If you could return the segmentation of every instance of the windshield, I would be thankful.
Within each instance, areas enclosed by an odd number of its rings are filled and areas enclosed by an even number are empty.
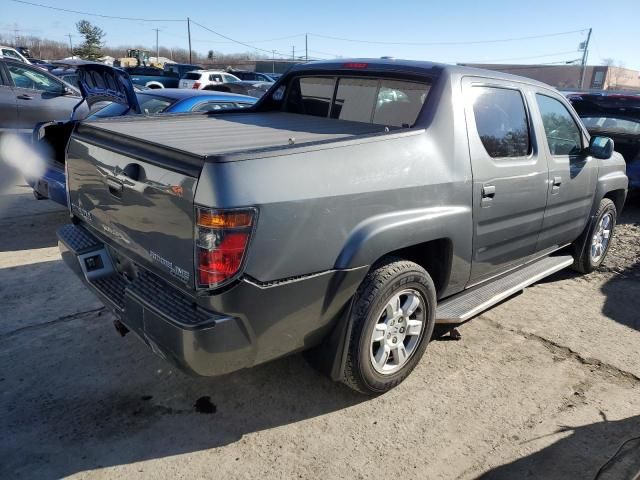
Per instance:
[[[138,93],[137,97],[142,113],[146,115],[150,115],[162,112],[175,103],[177,100],[167,98],[145,93]],[[117,103],[111,103],[93,114],[90,118],[102,118],[118,116],[125,114],[128,110],[127,106]]]
[[[640,121],[618,118],[602,116],[593,116],[591,117],[582,117],[582,120],[587,129],[592,130],[599,130],[608,132],[621,134],[636,135],[640,134]]]

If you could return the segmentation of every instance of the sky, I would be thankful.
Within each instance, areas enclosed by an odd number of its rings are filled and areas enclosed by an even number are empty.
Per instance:
[[[211,49],[225,53],[256,51],[266,54],[275,50],[275,57],[291,56],[295,46],[295,56],[304,55],[307,32],[309,57],[318,58],[387,56],[452,63],[468,62],[485,63],[558,63],[582,58],[578,46],[586,37],[588,28],[593,28],[589,50],[589,64],[601,64],[604,58],[611,58],[629,68],[640,70],[640,48],[633,32],[637,31],[640,18],[640,0],[617,0],[614,8],[607,8],[606,3],[589,0],[540,0],[533,2],[510,0],[453,0],[436,2],[427,0],[382,1],[376,0],[302,0],[295,2],[256,0],[203,1],[199,0],[111,0],[107,2],[80,0],[29,0],[44,5],[107,15],[150,19],[154,21],[127,21],[56,11],[6,0],[0,0],[0,32],[11,36],[16,27],[21,35],[32,35],[68,42],[67,34],[76,33],[75,41],[81,41],[75,30],[75,22],[84,18],[101,27],[106,33],[105,42],[112,46],[155,45],[155,28],[159,28],[160,46],[188,48],[186,21],[169,22],[157,20],[191,18],[201,25],[250,46],[233,43],[193,23],[191,29],[193,49],[204,54]],[[521,38],[557,34],[539,38]]]

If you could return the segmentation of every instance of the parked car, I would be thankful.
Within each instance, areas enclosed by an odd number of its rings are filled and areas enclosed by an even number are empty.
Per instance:
[[[181,79],[179,85],[180,88],[194,89],[203,89],[211,85],[228,84],[242,81],[233,75],[222,71],[210,70],[196,70],[186,73]]]
[[[57,230],[62,259],[119,318],[115,325],[122,334],[132,330],[165,360],[199,375],[221,375],[313,347],[310,357],[332,377],[363,393],[376,394],[389,390],[406,378],[424,353],[436,323],[454,327],[552,273],[569,266],[583,273],[594,271],[605,259],[628,188],[624,161],[607,137],[589,136],[569,102],[552,87],[533,80],[497,72],[425,62],[361,59],[310,63],[294,66],[267,95],[245,111],[180,116],[128,117],[80,123],[73,129],[66,154],[72,223]]]
[[[6,46],[0,46],[0,58],[8,59],[12,59],[23,63],[30,64],[30,62],[27,58],[14,48]]]
[[[42,69],[7,57],[0,57],[0,132],[12,132],[30,136],[36,124],[41,122],[67,120],[71,117],[72,110],[81,100],[81,94],[77,89]],[[89,113],[89,109],[81,105],[77,111],[78,118],[83,118]]]
[[[603,93],[575,93],[567,95],[569,99],[581,118],[588,131],[594,135],[605,135],[614,139],[616,151],[620,152],[628,163],[636,159],[640,154],[640,94]]]
[[[149,89],[135,92],[140,113],[144,115],[197,112],[204,112],[243,108],[253,105],[257,99],[251,97],[219,92],[210,92],[169,88],[160,90]],[[34,196],[39,199],[48,198],[57,203],[67,207],[66,186],[64,164],[52,159],[41,177],[26,179],[34,192]],[[113,102],[96,111],[87,117],[87,121],[96,119],[135,114],[129,105]],[[36,134],[40,141],[47,141],[60,133],[57,129],[45,139],[45,132]],[[50,143],[56,144],[55,140]]]
[[[261,97],[275,84],[272,82],[242,81],[237,82],[219,83],[212,83],[204,87],[203,90],[227,92],[251,96],[257,98]]]
[[[263,82],[271,83],[275,82],[274,78],[268,75],[263,73],[241,70],[230,70],[227,72],[232,74],[239,79],[244,81]]]
[[[147,66],[142,66],[127,68],[124,69],[131,76],[131,81],[135,84],[142,85],[152,89],[169,88],[177,88],[181,77],[189,71],[200,69],[201,67],[197,65],[185,64],[166,64],[163,69]]]

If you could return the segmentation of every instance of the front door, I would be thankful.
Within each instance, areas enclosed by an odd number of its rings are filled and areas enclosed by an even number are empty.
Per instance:
[[[18,116],[17,104],[14,91],[10,83],[11,83],[4,70],[1,61],[0,64],[0,134],[10,132],[15,132]]]
[[[30,133],[37,123],[49,121],[64,121],[69,120],[74,106],[81,100],[79,96],[65,94],[65,85],[54,77],[32,66],[7,61],[6,67],[13,82],[18,108],[18,129],[25,133]]]
[[[466,77],[463,82],[466,104],[466,117],[473,178],[473,222],[474,226],[473,253],[470,285],[476,284],[523,263],[536,253],[538,235],[541,228],[547,199],[548,173],[545,157],[539,153],[528,107],[525,101],[525,87],[515,82]]]
[[[556,93],[540,89],[531,92],[531,102],[538,111],[540,120],[535,123],[535,127],[539,134],[541,149],[548,160],[549,170],[549,188],[547,205],[537,250],[553,249],[572,242],[581,234],[585,227],[592,208],[597,177],[597,161],[590,156],[585,148],[588,144],[587,138],[577,119],[568,107],[566,100]]]

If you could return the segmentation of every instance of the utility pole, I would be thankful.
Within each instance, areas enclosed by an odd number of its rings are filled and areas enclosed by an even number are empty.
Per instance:
[[[581,44],[583,46],[582,65],[580,81],[580,89],[584,89],[584,80],[586,68],[586,64],[588,55],[588,49],[591,35],[592,31],[592,28],[589,29],[586,41]]]
[[[190,19],[188,16],[187,21],[188,33],[189,53],[189,63],[192,64],[192,53],[191,40],[190,23]]]
[[[18,44],[19,33],[20,31],[17,23],[14,23],[14,44],[17,48]]]
[[[159,43],[158,39],[159,35],[159,28],[156,28],[152,30],[155,30],[156,34],[156,63],[159,64]]]
[[[72,60],[74,57],[73,49],[72,38],[72,34],[65,35],[69,37],[69,41],[71,54]]]
[[[272,50],[272,73],[275,73],[275,55],[276,51],[274,50]]]
[[[308,61],[308,33],[305,33],[305,61]]]
[[[292,46],[292,60],[295,60],[295,46],[296,45]]]

